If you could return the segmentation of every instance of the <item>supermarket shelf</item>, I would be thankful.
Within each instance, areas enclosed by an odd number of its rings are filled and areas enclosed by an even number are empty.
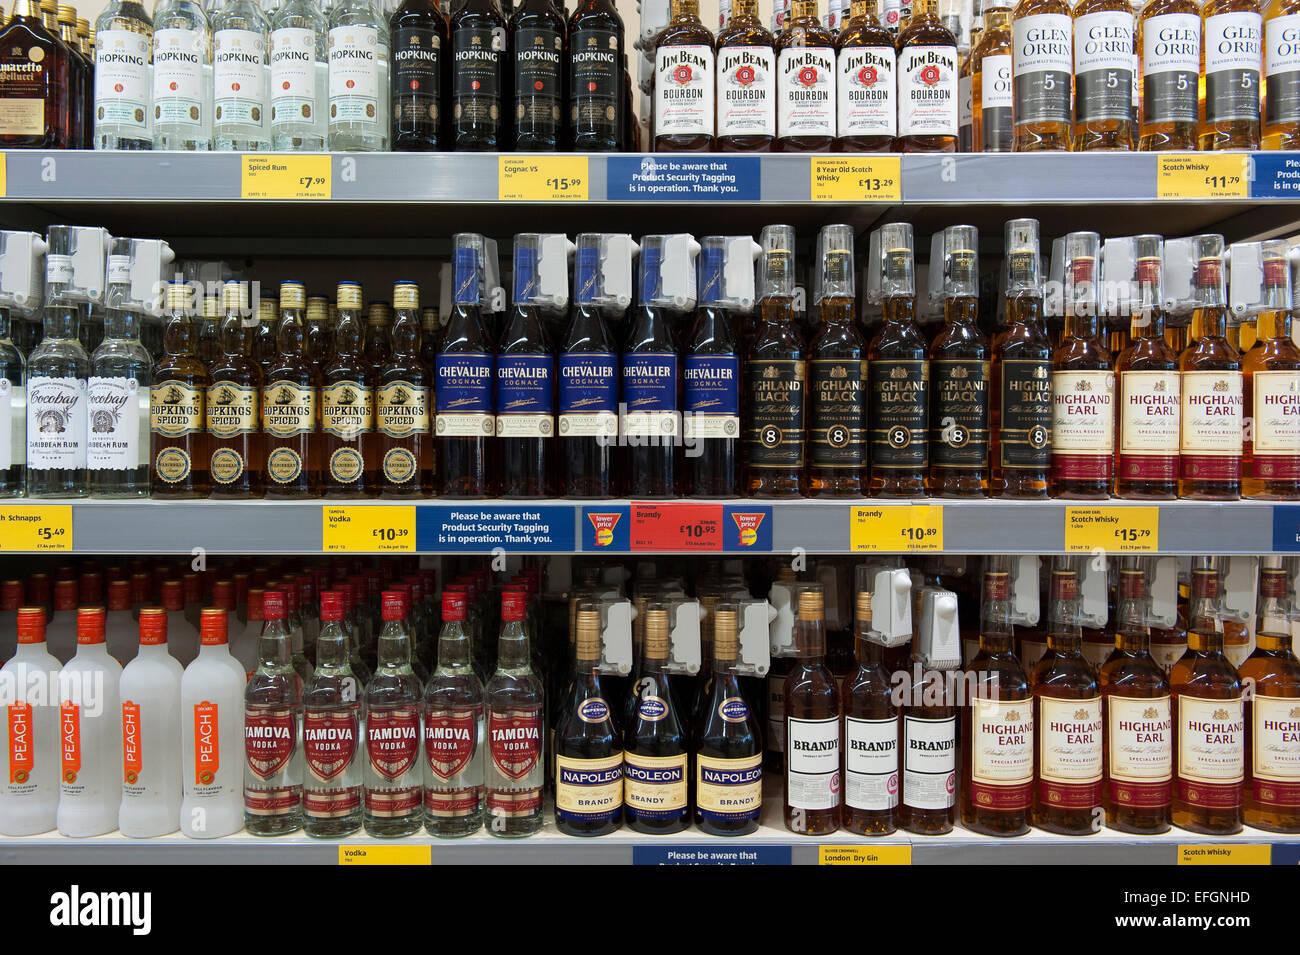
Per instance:
[[[943,551],[949,553],[1062,553],[1069,550],[1182,554],[1253,554],[1300,551],[1300,506],[1248,501],[1217,503],[1182,501],[1153,505],[1113,500],[1102,504],[1064,501],[940,500],[905,502],[799,500],[706,502],[448,501],[437,499],[415,505],[395,502],[151,501],[7,502],[0,506],[0,552],[188,554],[199,546],[211,554],[307,554],[345,552],[489,553],[497,548],[514,553],[788,553],[796,549],[819,553]],[[1101,509],[1100,517],[1080,523],[1077,508]],[[40,526],[68,528],[63,534],[39,536]],[[393,529],[384,545],[379,529]],[[326,525],[326,508],[336,523]]]

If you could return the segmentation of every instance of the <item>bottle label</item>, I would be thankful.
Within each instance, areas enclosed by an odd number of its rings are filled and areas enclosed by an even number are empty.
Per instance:
[[[425,756],[427,766],[439,780],[448,781],[466,769],[474,754],[477,739],[480,711],[479,707],[454,707],[446,709],[431,710],[426,713],[424,726]]]
[[[664,820],[680,818],[687,809],[687,755],[683,753],[674,756],[656,757],[624,753],[624,799],[629,819]]]
[[[1114,372],[1103,371],[1056,371],[1053,376],[1053,431],[1052,467],[1055,478],[1065,480],[1109,480],[1112,469],[1114,430]]]
[[[762,802],[762,768],[760,755],[735,759],[706,756],[702,754],[696,757],[696,807],[702,817],[708,820],[733,823],[759,819]]]
[[[467,125],[496,126],[501,119],[500,104],[503,40],[491,28],[457,28],[452,35],[453,59],[453,121]]]
[[[271,34],[270,62],[271,66],[271,125],[311,123],[319,119],[315,114],[318,105],[316,44],[318,35],[313,30],[301,28],[279,28]]]
[[[36,764],[36,747],[35,743],[32,705],[28,703],[8,703],[6,721],[8,765],[8,793],[12,796],[35,790],[35,784],[29,783]]]
[[[845,802],[850,808],[869,811],[881,811],[893,809],[897,805],[899,785],[898,722],[897,717],[881,720],[868,720],[845,716]]]
[[[1300,480],[1300,370],[1265,371],[1261,370],[1253,373],[1253,477],[1272,480]]]
[[[1273,697],[1257,693],[1252,700],[1252,784],[1255,798],[1263,804],[1293,808],[1300,805],[1300,700],[1293,697]]]
[[[1014,100],[1012,70],[1012,54],[986,55],[981,61],[981,90],[980,97],[981,113],[980,128],[978,134],[984,152],[1002,152],[1011,151],[1013,143],[1013,118]]]
[[[837,85],[838,107],[838,136],[896,136],[898,127],[898,102],[896,88],[897,57],[893,49],[886,47],[847,47],[839,51],[837,59],[838,75]]]
[[[576,135],[593,137],[619,142],[622,138],[620,120],[622,109],[622,61],[620,35],[613,30],[580,28],[573,31],[569,39],[569,82],[572,131]]]
[[[739,358],[734,355],[720,355],[688,354],[683,359],[683,404],[684,416],[683,429],[685,437],[690,440],[716,438],[735,439],[739,437]]]
[[[864,378],[867,373],[867,361],[852,359],[813,359],[808,362],[810,427],[808,432],[813,466],[834,468],[859,468],[866,463],[865,402]]]
[[[1153,640],[1150,647],[1150,651],[1153,659],[1162,669],[1167,677],[1179,659],[1186,654],[1188,646],[1185,633],[1180,641],[1171,643],[1158,643]]]
[[[318,783],[327,783],[342,775],[353,763],[356,754],[360,728],[358,711],[355,706],[346,710],[306,710],[303,719],[303,748],[306,766],[312,780]],[[334,806],[336,810],[342,807]]]
[[[872,466],[887,469],[920,469],[928,466],[929,400],[929,361],[922,359],[911,360],[879,359],[870,362],[871,405],[873,412],[870,433]]]
[[[123,762],[122,793],[123,798],[138,798],[146,795],[149,787],[139,784],[144,768],[141,731],[141,709],[139,704],[129,700],[122,700],[121,705],[121,735]]]
[[[1001,464],[1002,468],[1045,470],[1050,463],[1053,417],[1051,362],[1045,359],[1007,359],[1001,363],[1001,416],[999,431]]]
[[[86,441],[86,467],[91,470],[130,470],[139,466],[141,453],[140,428],[141,396],[139,383],[133,378],[105,378],[91,377],[87,384],[87,417],[89,425]]]
[[[340,381],[326,386],[322,389],[322,431],[344,440],[356,440],[361,435],[374,430],[375,390],[363,381],[353,379]]]
[[[127,30],[105,30],[97,32],[94,78],[95,126],[110,125],[129,127],[135,133],[143,134],[147,127],[147,113],[150,100],[150,35]]]
[[[1120,377],[1121,396],[1120,478],[1136,480],[1172,481],[1177,479],[1179,443],[1179,423],[1181,400],[1181,376],[1177,370],[1164,371],[1125,371]]]
[[[990,363],[986,360],[958,359],[936,359],[931,361],[934,396],[932,428],[933,465],[942,468],[984,468],[988,466],[989,437],[989,387]]]
[[[525,779],[539,764],[541,749],[541,707],[531,707],[500,711],[490,711],[488,718],[488,738],[490,755],[494,769],[507,779],[517,781]]]
[[[0,470],[5,470],[24,460],[25,448],[25,388],[0,375]]]
[[[297,745],[297,720],[292,709],[288,708],[246,706],[245,711],[245,755],[248,768],[258,779],[266,780],[275,776],[287,767]]]
[[[317,413],[317,390],[309,386],[301,386],[290,382],[280,381],[264,387],[262,391],[262,428],[270,437],[285,438],[315,431]]]
[[[31,471],[59,469],[81,469],[87,467],[87,380],[72,378],[31,377],[27,383],[27,468]]]
[[[515,120],[520,129],[554,132],[561,119],[561,79],[563,48],[563,38],[552,29],[518,28],[513,37],[515,108]]]
[[[204,81],[207,38],[206,31],[168,28],[155,30],[153,44],[153,102],[155,123],[200,127],[203,122]]]
[[[1132,698],[1111,694],[1105,699],[1108,721],[1108,771],[1111,800],[1118,805],[1130,808],[1158,808],[1169,804],[1172,773],[1172,718],[1170,697]]]
[[[437,384],[436,389],[436,429],[439,437],[457,436],[488,437],[495,433],[492,394],[494,371],[493,357],[485,353],[449,353],[438,355],[436,361]]]
[[[441,39],[436,31],[422,27],[402,27],[393,30],[391,38],[391,51],[393,78],[394,115],[399,121],[435,123],[439,120],[439,104],[441,89]]]
[[[193,705],[194,777],[194,786],[201,790],[194,795],[212,795],[220,765],[219,704],[204,701]]]
[[[908,46],[902,50],[898,62],[898,128],[900,136],[956,136],[958,132],[958,82],[959,62],[956,48],[947,46]]]
[[[379,432],[390,437],[403,437],[426,434],[430,431],[429,412],[429,388],[402,379],[383,385],[378,389],[376,423]]]
[[[786,716],[786,773],[787,801],[791,808],[809,810],[836,809],[840,803],[840,746],[839,719],[801,719]]]
[[[760,359],[748,361],[746,367],[751,419],[748,430],[749,466],[757,468],[801,468],[804,461],[804,396],[806,365],[802,359]]]
[[[219,30],[213,34],[214,56],[215,122],[225,125],[236,124],[262,125],[265,121],[264,111],[267,107],[269,74],[265,64],[265,37],[258,32],[243,30]]]
[[[1132,121],[1133,51],[1134,16],[1128,11],[1106,11],[1079,16],[1074,23],[1074,54],[1076,118],[1078,122],[1117,120]]]
[[[958,152],[972,152],[973,107],[973,80],[970,74],[959,75],[958,84],[958,119],[959,129]]]
[[[628,437],[664,439],[677,435],[679,431],[676,404],[678,358],[673,352],[651,353],[625,353],[622,364],[624,413],[621,432]],[[637,444],[655,443],[646,441]]]
[[[1040,801],[1058,809],[1090,809],[1101,804],[1101,785],[1103,763],[1102,716],[1102,702],[1100,697],[1089,699],[1068,699],[1040,696],[1037,701],[1040,708],[1038,729],[1039,751],[1038,768]]]
[[[201,432],[204,426],[204,411],[203,390],[179,380],[165,380],[152,385],[150,391],[150,432],[168,437],[180,437]]]
[[[206,391],[206,418],[207,430],[213,435],[226,438],[257,432],[259,420],[259,396],[256,388],[228,380],[216,381]]]
[[[1179,734],[1177,752],[1178,797],[1192,805],[1204,808],[1234,808],[1239,805],[1244,774],[1244,719],[1242,698],[1220,699],[1202,699],[1183,694],[1178,697]]]
[[[367,753],[371,768],[381,780],[397,781],[411,772],[419,755],[420,731],[420,716],[418,707],[395,706],[391,707],[372,707],[368,710],[365,721]]]
[[[557,817],[564,820],[583,823],[594,823],[611,820],[619,815],[623,802],[623,755],[619,753],[597,759],[585,759],[563,756],[557,753],[555,757],[556,767],[555,805]]]
[[[378,119],[378,101],[381,69],[384,65],[385,53],[380,47],[377,28],[356,25],[331,28],[328,38],[329,123],[375,123]]]
[[[702,45],[661,46],[656,51],[654,135],[679,135],[712,136],[714,131],[715,84],[713,74],[715,57],[711,47]]]
[[[1300,122],[1300,14],[1290,14],[1271,18],[1265,23],[1265,118],[1269,124]]]
[[[1258,121],[1260,117],[1259,75],[1262,63],[1262,19],[1260,13],[1232,12],[1206,17],[1204,39],[1205,107],[1207,123],[1231,121]]]
[[[718,137],[751,136],[774,136],[776,131],[775,56],[771,47],[759,46],[725,47],[718,51],[716,91]]]
[[[1069,123],[1071,119],[1071,83],[1073,68],[1072,29],[1071,16],[1063,14],[1038,14],[1018,18],[1013,23],[1013,75],[1015,123],[1019,125],[1034,123]]]
[[[61,794],[81,794],[85,789],[85,785],[77,786],[77,780],[82,764],[81,754],[80,719],[80,707],[74,703],[61,701],[59,706],[61,749]]]
[[[835,68],[835,52],[832,48],[809,47],[790,47],[780,52],[778,63],[778,136],[783,137],[832,137],[836,135]]]
[[[581,352],[562,354],[559,361],[559,431],[561,437],[616,436],[618,427],[617,404],[618,364],[616,357],[608,353]]]
[[[1032,700],[1003,701],[976,698],[970,716],[972,723],[972,776],[971,785],[973,801],[983,810],[1002,811],[1021,811],[1027,809],[1032,801],[1034,721]]]
[[[1194,13],[1154,15],[1143,23],[1143,58],[1142,62],[1143,86],[1143,116],[1145,124],[1159,124],[1176,122],[1195,123],[1198,118],[1198,84],[1200,72],[1201,38],[1201,17]]]
[[[1183,371],[1182,377],[1181,437],[1180,448],[1181,465],[1184,476],[1195,479],[1235,481],[1239,479],[1243,440],[1243,383],[1241,371]]]
[[[766,736],[766,749],[782,754],[785,750],[785,728],[784,691],[785,677],[781,675],[772,675],[767,678],[767,696],[768,730]]]
[[[521,438],[550,438],[554,432],[552,392],[555,359],[549,354],[503,354],[496,357],[497,414],[496,419],[496,433],[498,437]]]

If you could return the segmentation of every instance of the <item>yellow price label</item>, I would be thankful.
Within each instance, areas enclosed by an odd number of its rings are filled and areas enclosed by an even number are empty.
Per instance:
[[[0,197],[7,197],[7,157],[5,153],[0,152]]]
[[[881,505],[866,507],[854,507],[851,514],[850,531],[850,547],[852,551],[889,552],[941,551],[943,547],[943,507],[939,505]]]
[[[363,505],[359,506],[324,507],[322,513],[322,551],[335,553],[346,552],[374,553],[379,552],[413,552],[416,547],[416,528],[415,505]]]
[[[907,866],[912,864],[911,845],[880,845],[876,846],[819,846],[819,865],[897,866]]]
[[[1127,552],[1155,552],[1158,548],[1159,508],[1154,506],[1125,506],[1121,507],[1066,507],[1064,543],[1066,552],[1120,551]]]
[[[68,505],[13,505],[0,507],[0,551],[34,552],[39,551],[71,551],[73,535],[72,526],[72,507]]]
[[[338,845],[338,865],[343,866],[410,865],[431,865],[431,845]]]
[[[811,176],[810,185],[812,201],[840,202],[901,202],[901,161],[899,157],[880,156],[864,157],[851,158],[831,157],[813,157],[811,161]]]
[[[241,196],[245,199],[300,200],[330,199],[332,195],[332,165],[330,155],[244,155],[241,184]]]
[[[1208,844],[1204,845],[1180,844],[1178,848],[1178,865],[1261,865],[1266,866],[1271,864],[1271,846],[1267,844]]]
[[[1249,193],[1248,156],[1240,153],[1196,153],[1192,154],[1162,154],[1157,157],[1157,196],[1162,199],[1222,199],[1247,198]]]
[[[500,200],[539,201],[586,201],[589,197],[589,165],[587,156],[560,155],[554,156],[502,155],[499,160],[498,194]]]

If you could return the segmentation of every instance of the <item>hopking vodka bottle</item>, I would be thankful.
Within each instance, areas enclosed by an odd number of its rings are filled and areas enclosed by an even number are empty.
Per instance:
[[[329,146],[331,150],[370,151],[387,151],[389,139],[389,32],[386,18],[372,0],[336,0],[329,13],[328,56],[329,70]]]
[[[39,689],[53,686],[60,668],[59,661],[48,652],[45,640],[45,610],[40,607],[24,607],[17,611],[17,647],[13,657],[0,670],[0,684],[6,695],[3,717],[8,773],[0,790],[0,833],[9,836],[32,835],[49,831],[55,827],[59,793],[60,728],[56,710],[46,694],[38,695]]]
[[[271,148],[269,129],[269,24],[255,0],[225,0],[212,16],[214,63],[214,140],[216,150],[251,152],[265,151]]]
[[[94,149],[150,150],[153,144],[151,130],[151,76],[153,25],[142,4],[134,0],[112,0],[96,22],[94,85]]]
[[[212,44],[207,14],[197,0],[161,0],[154,18],[154,60],[152,98],[153,106],[153,149],[158,150],[205,151],[212,149],[213,94]]]
[[[326,53],[328,22],[315,0],[288,0],[275,12],[270,39],[271,92],[270,97],[272,145],[277,150],[300,151],[323,151],[326,147],[326,115],[328,95],[328,71]]]
[[[243,826],[243,816],[240,729],[242,725],[246,670],[229,652],[228,629],[234,614],[216,607],[202,610],[200,620],[200,647],[198,655],[185,669],[180,682],[180,720],[182,741],[180,826],[183,834],[192,838],[217,838],[237,832]]]

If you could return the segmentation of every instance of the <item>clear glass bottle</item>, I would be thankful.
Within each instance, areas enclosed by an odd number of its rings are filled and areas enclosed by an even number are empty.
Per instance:
[[[303,827],[308,835],[318,837],[339,837],[358,831],[362,825],[362,773],[360,741],[363,691],[350,665],[346,635],[342,628],[342,602],[339,594],[326,593],[321,596],[322,631],[316,642],[316,669],[303,695],[304,809]]]
[[[153,24],[143,5],[136,0],[112,0],[96,21],[96,48],[94,74],[94,149],[152,150],[153,140],[150,128],[152,119],[151,88]]]
[[[208,18],[203,5],[195,0],[161,0],[154,16],[153,91],[153,148],[157,150],[206,151],[212,149],[213,99],[212,42]]]
[[[71,255],[49,253],[46,257],[47,272],[42,340],[29,354],[27,371],[26,476],[27,496],[37,498],[85,497],[89,492],[86,452],[88,380],[92,363],[78,337],[78,328],[87,306],[71,299],[66,286],[72,277]]]
[[[438,665],[424,691],[425,763],[424,825],[429,834],[440,837],[460,837],[474,833],[483,825],[483,814],[485,707],[484,691],[471,661],[471,636],[467,621],[468,600],[463,592],[444,590],[442,597],[442,627],[438,642]]]
[[[329,83],[326,49],[328,21],[316,0],[287,0],[278,9],[271,24],[270,45],[270,124],[273,149],[289,151],[321,151],[326,148]]]
[[[26,363],[22,353],[13,342],[9,308],[0,308],[0,498],[20,497],[25,489],[26,437]]]
[[[406,608],[399,592],[385,591],[381,597],[383,627],[378,636],[378,665],[365,690],[366,753],[364,824],[367,834],[379,838],[400,838],[416,833],[423,822],[423,776],[419,762],[421,718],[421,686],[411,666],[411,639],[405,623]]]
[[[539,831],[543,824],[543,787],[542,730],[545,707],[543,685],[532,669],[529,634],[526,621],[527,595],[523,590],[501,592],[501,630],[498,642],[497,669],[486,686],[488,759],[485,777],[485,788],[488,831],[493,835],[507,838],[529,836]]]
[[[258,642],[258,664],[245,689],[245,828],[250,834],[267,836],[284,835],[302,828],[303,758],[300,736],[303,714],[301,682],[292,665],[290,635],[285,624],[287,610],[283,593],[267,592],[262,595],[262,607],[265,618]]]
[[[253,0],[224,0],[211,15],[214,57],[214,145],[217,150],[245,152],[263,152],[271,149],[270,116],[269,24],[259,5]]]
[[[373,0],[337,0],[329,9],[328,57],[329,69],[329,102],[328,140],[330,150],[365,151],[386,151],[389,143],[389,28],[387,19]]]
[[[1013,108],[1014,98],[1012,68],[1012,0],[985,0],[982,12],[983,28],[978,42],[974,46],[970,55],[972,110],[972,146],[974,152],[1011,152],[1013,145]]]

